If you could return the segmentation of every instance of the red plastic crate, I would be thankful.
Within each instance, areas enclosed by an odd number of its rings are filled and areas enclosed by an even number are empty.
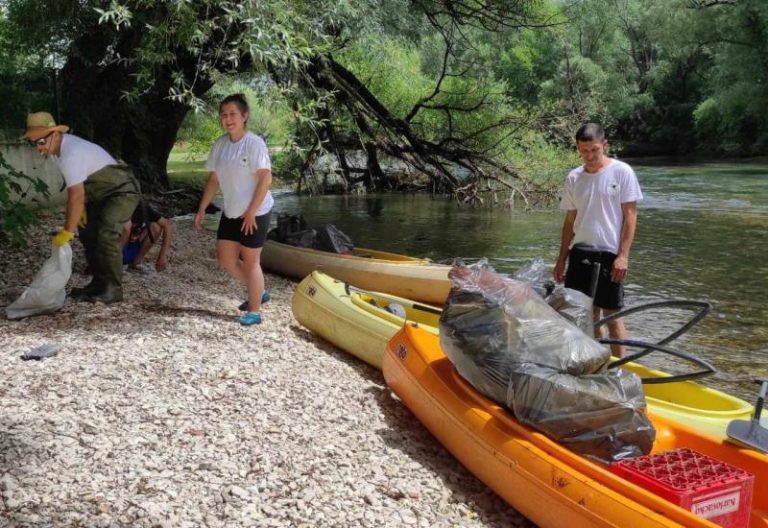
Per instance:
[[[611,466],[611,470],[618,475],[682,507],[723,527],[732,528],[747,528],[749,523],[754,482],[754,476],[742,469],[686,448],[678,448],[650,455],[615,462]]]

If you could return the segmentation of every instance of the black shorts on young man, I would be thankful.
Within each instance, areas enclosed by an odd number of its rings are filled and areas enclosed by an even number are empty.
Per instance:
[[[261,248],[265,243],[270,223],[271,211],[264,215],[256,216],[256,221],[257,227],[256,231],[247,235],[241,230],[244,218],[229,218],[222,214],[217,233],[217,240],[228,240],[238,242],[243,246],[250,248]]]
[[[599,262],[600,268],[595,296],[593,302],[594,306],[605,309],[621,309],[624,305],[624,293],[623,282],[616,283],[611,280],[611,274],[616,254],[606,251],[602,251],[592,248],[574,246],[569,253],[565,283],[565,287],[577,290],[589,295],[594,264]]]

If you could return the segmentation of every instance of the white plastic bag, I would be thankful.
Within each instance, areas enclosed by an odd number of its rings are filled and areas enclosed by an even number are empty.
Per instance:
[[[72,265],[72,249],[70,243],[59,247],[52,246],[52,254],[45,262],[27,289],[21,294],[19,298],[6,308],[7,319],[21,319],[29,316],[50,313],[58,310],[65,304],[66,292],[65,287],[71,275]]]

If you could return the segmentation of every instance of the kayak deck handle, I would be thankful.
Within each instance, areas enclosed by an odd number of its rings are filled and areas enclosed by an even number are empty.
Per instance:
[[[644,348],[640,352],[634,353],[612,362],[608,365],[608,369],[616,368],[647,355],[653,351],[659,351],[688,361],[702,368],[702,370],[693,372],[675,375],[660,377],[641,378],[642,384],[660,384],[694,380],[714,374],[718,371],[713,365],[705,360],[694,355],[670,349],[659,344],[649,343],[644,341],[620,339],[600,339],[599,342],[606,344],[611,344],[624,345],[629,347]]]
[[[594,327],[598,328],[613,320],[625,317],[634,314],[655,309],[672,308],[693,309],[698,310],[688,321],[656,343],[634,340],[608,339],[599,339],[599,343],[623,345],[630,347],[642,348],[643,350],[629,355],[611,363],[607,368],[616,368],[629,362],[634,361],[654,351],[662,352],[685,360],[699,366],[703,370],[683,374],[661,377],[641,378],[644,384],[659,384],[693,380],[714,374],[718,371],[712,364],[697,356],[667,348],[663,346],[684,334],[705,317],[712,310],[712,306],[709,302],[688,300],[667,300],[651,302],[622,310],[601,319],[594,323]]]

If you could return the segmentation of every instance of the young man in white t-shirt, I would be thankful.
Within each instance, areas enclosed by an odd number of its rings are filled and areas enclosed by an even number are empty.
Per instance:
[[[70,294],[73,299],[109,304],[122,301],[122,252],[119,239],[122,225],[129,220],[140,199],[140,188],[129,167],[120,164],[100,146],[68,133],[69,127],[65,125],[58,125],[47,111],[28,114],[26,137],[43,157],[51,157],[62,173],[67,190],[67,201],[64,225],[52,242],[57,247],[71,242],[79,225],[79,235],[85,249],[87,264],[93,275],[91,283],[83,288],[73,288]]]
[[[630,166],[606,155],[607,140],[602,125],[589,123],[580,128],[576,135],[577,149],[585,164],[569,172],[566,179],[560,208],[566,212],[562,230],[559,255],[553,271],[556,282],[564,281],[566,287],[581,291],[594,298],[593,316],[595,321],[620,311],[624,304],[623,282],[628,272],[630,249],[634,238],[637,220],[637,201],[642,200],[642,194],[636,175]],[[626,331],[622,319],[615,319],[607,323],[611,339],[626,339]],[[625,353],[623,345],[612,345],[613,354],[620,357]],[[599,277],[592,278],[599,264]]]

